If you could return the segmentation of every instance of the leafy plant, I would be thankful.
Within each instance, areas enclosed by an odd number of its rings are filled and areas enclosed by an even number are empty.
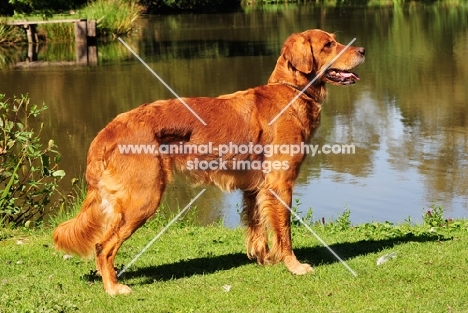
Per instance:
[[[39,136],[44,125],[40,124],[38,133],[34,131],[32,120],[48,108],[44,104],[40,107],[30,103],[30,98],[24,95],[11,99],[5,99],[5,95],[0,95],[0,191],[0,225],[4,226],[9,224],[18,225],[22,224],[27,226],[32,222],[42,218],[57,191],[58,182],[66,173],[58,168],[58,163],[61,157],[53,140],[50,140],[44,149]]]
[[[303,225],[302,224],[302,222],[295,216],[301,216],[302,214],[303,213],[299,210],[299,206],[303,203],[301,203],[299,198],[297,198],[293,201],[295,202],[291,209],[292,210],[291,219],[291,224],[297,226]],[[313,221],[313,211],[310,207],[302,219],[303,222],[309,225],[312,225]]]
[[[338,216],[334,223],[334,228],[337,230],[343,231],[349,229],[351,226],[351,222],[350,218],[351,212],[348,208],[345,208],[342,214]]]
[[[164,12],[198,11],[207,12],[223,11],[234,10],[240,8],[241,0],[140,0],[140,3],[147,6],[149,11],[157,13]]]
[[[72,188],[70,191],[65,197],[64,201],[61,201],[60,206],[55,210],[54,214],[48,215],[47,226],[55,228],[60,224],[71,219],[75,217],[81,209],[83,203],[86,197],[87,191],[87,187],[85,179],[74,178],[71,180]]]
[[[43,24],[39,25],[38,30],[39,39],[41,40],[43,39],[47,41],[56,42],[74,42],[75,36],[74,27],[74,23],[53,23],[51,24]]]
[[[433,227],[441,227],[446,225],[447,221],[443,218],[443,214],[444,212],[442,207],[437,205],[433,203],[431,206],[431,209],[427,210],[423,215],[423,220],[425,224],[430,226]]]
[[[14,26],[6,25],[6,20],[0,20],[0,44],[13,43],[17,43],[25,40],[25,32],[20,29],[19,27]],[[0,58],[2,58],[3,59],[4,58],[0,56]]]
[[[62,10],[66,10],[83,4],[87,1],[83,0],[72,0],[74,1],[66,0],[9,0],[8,2],[15,12],[18,12],[32,14],[30,13],[40,14],[46,17],[51,16],[54,11]]]
[[[80,15],[88,19],[93,19],[97,20],[97,28],[101,36],[127,34],[132,30],[134,21],[138,18],[143,11],[143,7],[133,0],[101,0],[97,1],[91,2],[80,11]]]

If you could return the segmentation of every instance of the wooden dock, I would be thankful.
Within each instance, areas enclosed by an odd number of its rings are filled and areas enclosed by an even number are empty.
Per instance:
[[[26,29],[28,41],[30,43],[37,43],[38,41],[37,33],[36,29],[38,24],[68,23],[74,23],[75,27],[75,42],[88,42],[88,40],[95,40],[96,36],[96,20],[78,19],[64,19],[60,20],[34,21],[22,21],[8,22],[7,25],[19,26],[23,26],[24,29]]]
[[[97,64],[96,30],[96,20],[78,19],[63,19],[61,20],[33,21],[22,21],[8,22],[7,25],[18,26],[22,27],[26,30],[28,43],[33,45],[38,43],[37,26],[40,24],[67,23],[74,23],[75,42],[77,63],[85,65],[93,65]],[[33,55],[29,56],[30,61],[35,61]],[[33,49],[29,50],[33,52]]]

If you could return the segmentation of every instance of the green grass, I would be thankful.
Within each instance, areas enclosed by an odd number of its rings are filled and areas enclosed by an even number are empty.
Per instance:
[[[133,30],[134,23],[140,16],[144,9],[137,1],[129,0],[99,0],[90,2],[84,7],[76,11],[74,15],[66,14],[56,14],[51,16],[18,14],[12,17],[0,19],[0,44],[20,42],[26,40],[24,33],[19,27],[13,27],[5,25],[7,21],[20,20],[26,20],[31,21],[48,19],[46,20],[52,20],[75,19],[84,18],[97,21],[97,32],[99,37],[107,37],[127,34]],[[55,42],[73,42],[75,38],[73,23],[59,23],[55,24],[39,24],[37,29],[40,39]]]
[[[103,37],[123,35],[129,33],[133,28],[135,20],[137,20],[143,11],[143,7],[138,5],[136,1],[114,0],[101,0],[91,2],[86,6],[76,12],[76,15],[68,16],[56,15],[50,19],[83,18],[97,21],[97,31],[99,37]],[[48,24],[38,25],[39,33],[48,41],[74,41],[74,25],[67,23],[61,23],[59,24]]]
[[[293,225],[293,240],[296,254],[300,260],[311,263],[315,267],[316,275],[292,276],[282,264],[263,267],[246,258],[244,248],[244,228],[229,229],[219,225],[201,227],[182,222],[172,226],[119,279],[133,288],[133,294],[111,297],[104,292],[100,278],[94,275],[94,262],[76,258],[64,259],[63,254],[54,250],[51,238],[52,228],[0,230],[0,312],[242,312],[468,312],[466,286],[468,282],[468,222],[463,220],[451,221],[438,225],[412,225],[407,222],[397,226],[387,223],[371,223],[350,227],[346,210],[342,217],[330,224],[313,226],[314,231],[359,274],[356,278],[339,262],[302,226]],[[117,257],[116,266],[120,268],[129,263],[135,256],[164,226],[164,218],[158,218],[145,225],[123,245]],[[378,257],[395,251],[398,257],[379,266],[375,265]]]
[[[52,42],[74,42],[75,38],[74,23],[58,23],[54,24],[38,24],[38,34],[41,40]],[[69,17],[65,18],[61,16],[57,16],[52,19],[70,19]]]
[[[139,17],[143,11],[143,7],[136,2],[138,1],[120,0],[101,0],[97,1],[91,2],[85,7],[79,11],[79,15],[84,18],[97,20],[98,33],[102,36],[111,35],[115,36],[129,33],[132,29],[134,23]]]
[[[6,19],[2,18],[0,18],[0,45],[5,44],[11,44],[20,42],[26,40],[26,36],[24,31],[23,31],[18,27],[6,25]]]

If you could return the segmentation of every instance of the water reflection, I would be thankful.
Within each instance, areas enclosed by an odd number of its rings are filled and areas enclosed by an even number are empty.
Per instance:
[[[321,125],[313,140],[315,144],[355,144],[355,155],[324,155],[308,156],[299,177],[296,196],[301,198],[303,212],[311,205],[317,218],[337,216],[346,206],[352,211],[353,222],[376,220],[401,221],[409,216],[416,220],[420,219],[422,208],[427,207],[434,201],[443,205],[451,216],[466,216],[468,199],[467,138],[468,95],[465,88],[468,75],[468,7],[458,7],[411,4],[403,7],[335,8],[306,5],[270,6],[261,10],[224,14],[161,16],[142,19],[140,32],[125,39],[178,94],[185,96],[214,96],[266,83],[273,68],[283,41],[290,33],[317,27],[336,32],[341,42],[348,42],[356,36],[356,44],[366,47],[366,62],[358,70],[362,80],[352,88],[329,87],[329,96],[323,108]],[[55,139],[64,155],[63,164],[69,178],[79,176],[84,172],[86,151],[94,135],[117,114],[153,100],[173,97],[119,42],[99,44],[99,67],[82,67],[12,68],[11,63],[0,71],[0,92],[10,95],[28,92],[35,102],[45,101],[49,108],[44,120],[50,131],[47,135]],[[211,189],[197,201],[202,223],[224,217],[230,226],[238,223],[237,207],[240,202],[240,194],[226,195],[215,189]],[[163,201],[164,206],[172,210],[185,206],[200,190],[187,187],[183,177],[178,177]],[[54,52],[48,52],[44,58],[53,58]]]

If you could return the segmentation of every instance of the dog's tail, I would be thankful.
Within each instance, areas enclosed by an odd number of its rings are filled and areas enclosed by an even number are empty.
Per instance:
[[[103,235],[106,219],[105,208],[101,207],[103,202],[98,187],[98,183],[104,171],[104,151],[97,142],[99,140],[95,140],[91,145],[88,155],[88,162],[86,176],[88,187],[87,195],[83,203],[80,211],[76,217],[59,225],[52,234],[56,249],[85,258],[93,257],[95,252],[95,244],[100,240]]]
[[[66,252],[67,253],[74,254],[84,258],[89,258],[94,256],[95,249],[95,245],[102,236],[103,230],[103,224],[104,215],[100,206],[101,204],[98,190],[92,189],[94,190],[89,191],[80,211],[76,217],[59,225],[55,230],[53,234],[53,239],[55,243],[55,248]]]

